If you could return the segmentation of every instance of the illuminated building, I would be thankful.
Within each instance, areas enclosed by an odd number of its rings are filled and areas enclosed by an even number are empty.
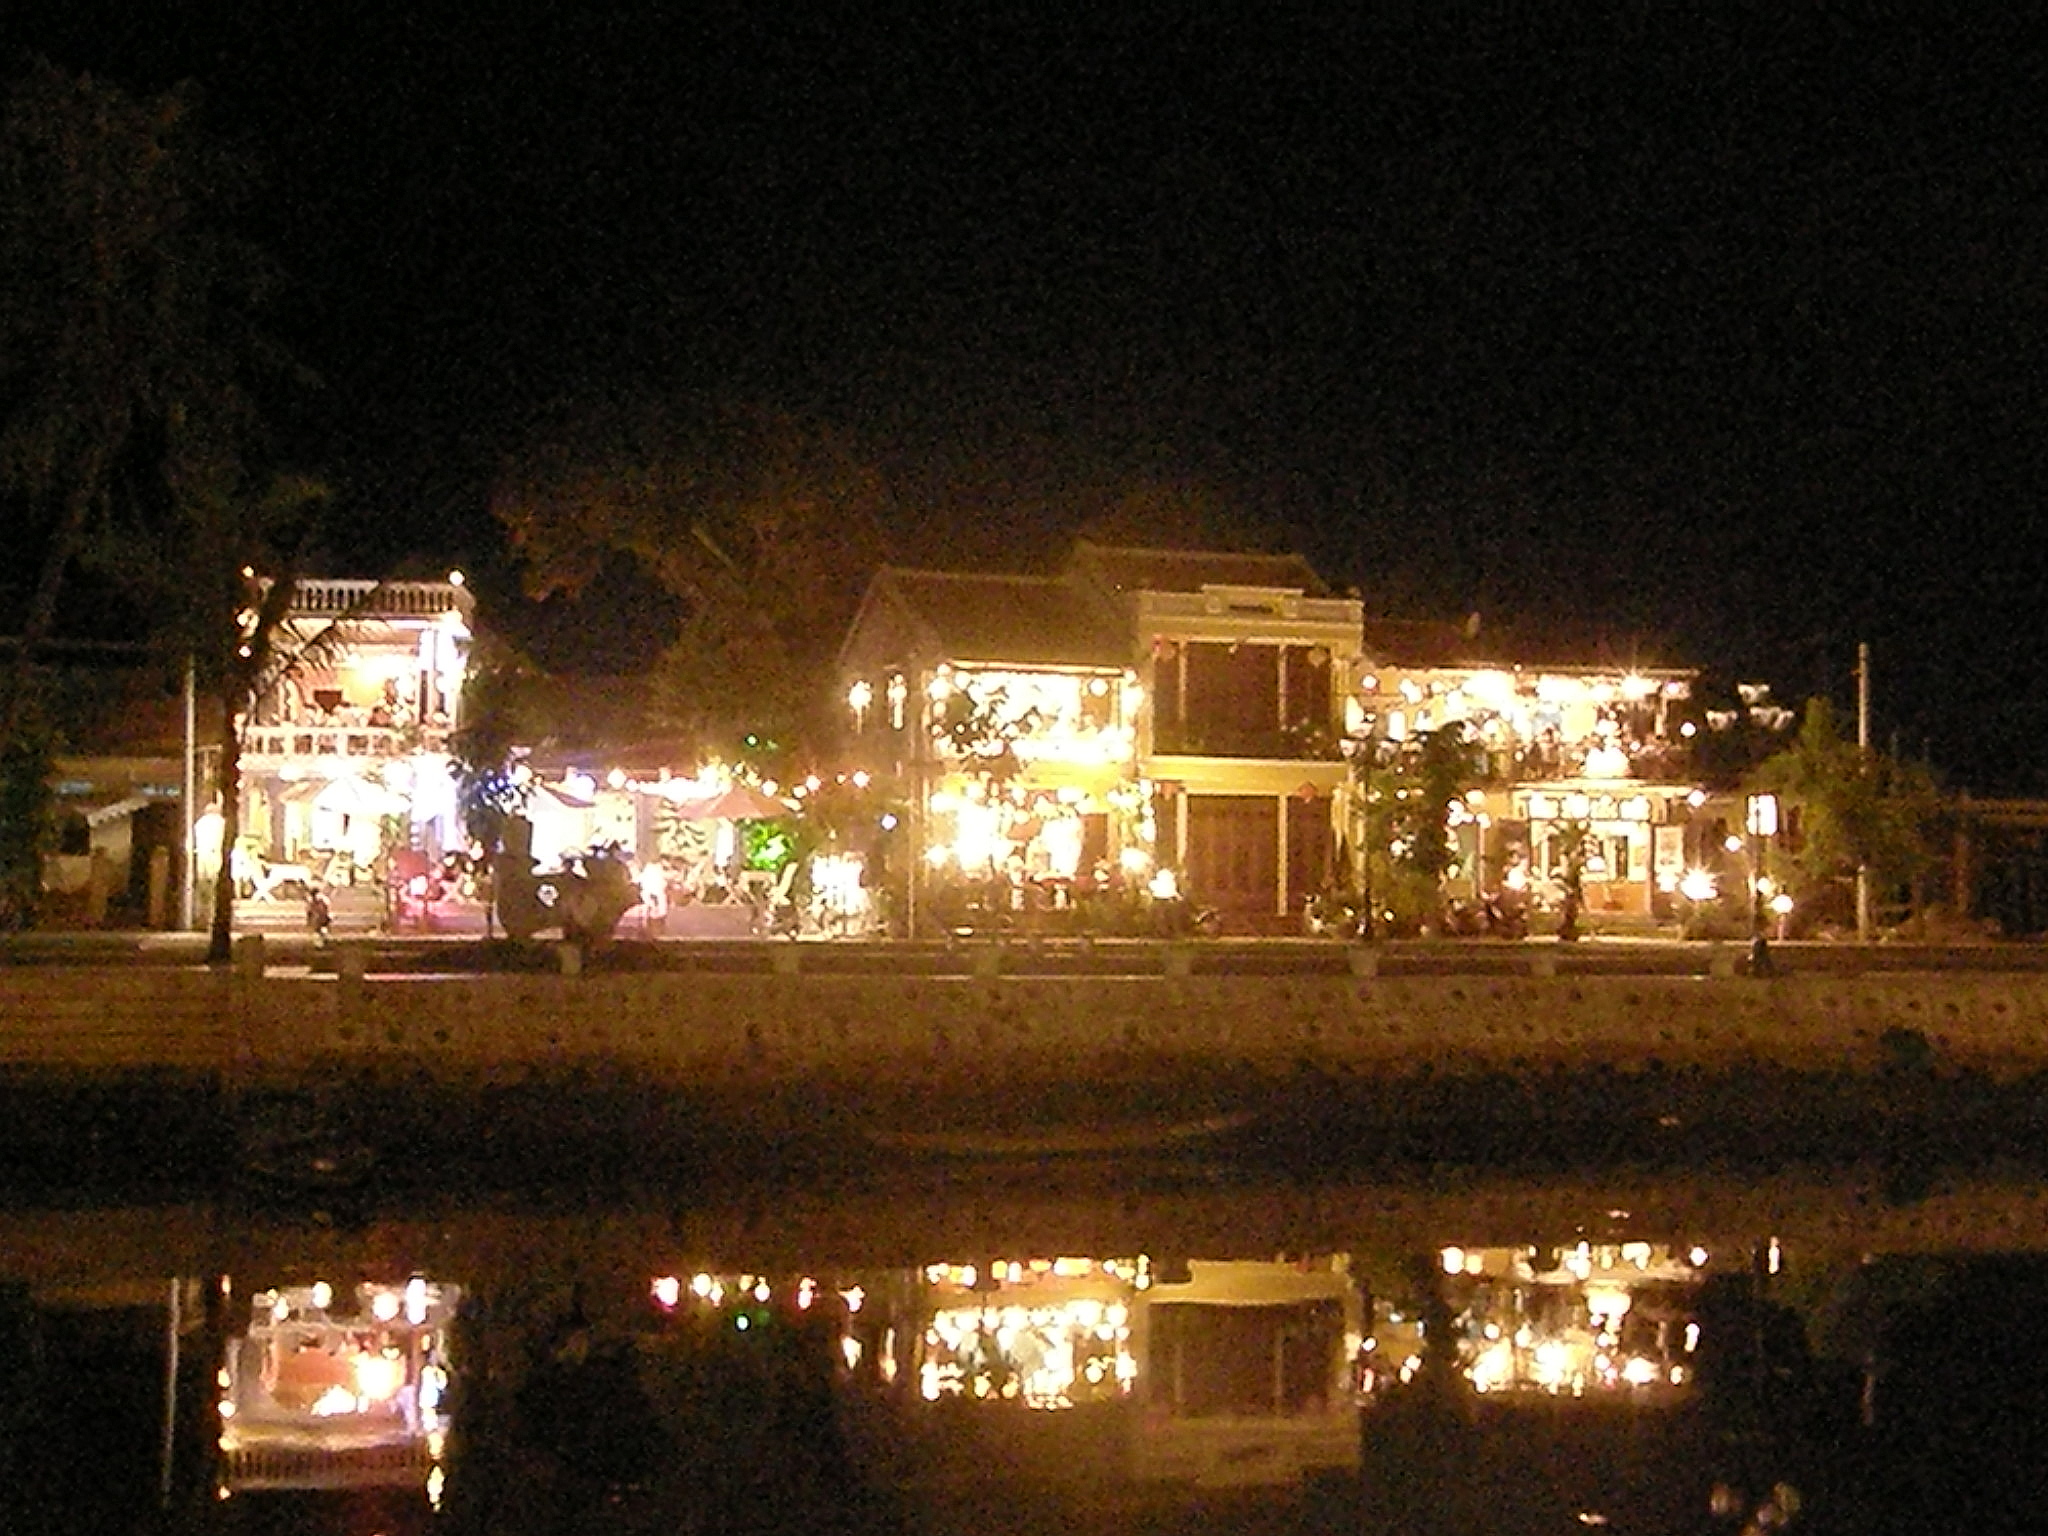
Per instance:
[[[256,850],[251,867],[239,872],[260,896],[311,875],[339,885],[355,881],[379,857],[385,820],[399,817],[406,828],[407,845],[431,857],[463,843],[448,750],[467,664],[474,599],[458,577],[445,581],[302,580],[275,649],[285,658],[331,630],[339,644],[315,649],[317,658],[289,668],[250,712],[243,732],[241,828],[244,846]]]
[[[1063,905],[1078,891],[1159,889],[1153,877],[1168,870],[1167,887],[1217,909],[1239,932],[1284,929],[1326,879],[1334,840],[1331,800],[1346,771],[1338,744],[1337,686],[1357,651],[1359,604],[1333,595],[1298,557],[1131,550],[1081,543],[1061,577],[990,576],[884,568],[873,581],[839,658],[854,754],[862,767],[903,785],[909,805],[913,896],[931,908],[947,884],[977,886],[1018,907]]]
[[[1363,623],[1362,646],[1346,704],[1347,732],[1368,760],[1389,761],[1427,732],[1462,725],[1480,766],[1473,794],[1453,812],[1451,832],[1459,844],[1451,890],[1472,896],[1516,881],[1555,882],[1562,873],[1567,829],[1585,829],[1583,885],[1587,913],[1661,914],[1699,853],[1686,707],[1695,677],[1693,671],[1547,657],[1480,631],[1480,626],[1374,619]],[[1341,814],[1354,819],[1362,814],[1352,790]]]

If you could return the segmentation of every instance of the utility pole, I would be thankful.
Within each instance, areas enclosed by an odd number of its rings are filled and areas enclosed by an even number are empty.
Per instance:
[[[1859,773],[1866,775],[1870,772],[1869,754],[1870,744],[1870,647],[1868,642],[1859,642],[1856,673],[1857,681],[1857,736]],[[1856,881],[1856,917],[1858,942],[1867,944],[1872,938],[1871,896],[1868,864],[1859,862]]]
[[[180,932],[190,932],[195,928],[197,861],[195,826],[197,817],[196,686],[196,666],[194,658],[188,654],[183,679],[183,776],[181,803],[182,821],[181,849],[183,862],[180,895]]]

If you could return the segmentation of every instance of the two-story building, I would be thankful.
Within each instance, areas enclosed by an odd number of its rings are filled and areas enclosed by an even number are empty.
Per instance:
[[[1287,926],[1326,878],[1333,844],[1332,797],[1346,770],[1338,744],[1340,684],[1358,650],[1358,603],[1331,595],[1302,560],[1279,557],[1134,550],[1083,543],[1056,578],[883,570],[875,577],[841,651],[840,666],[858,761],[904,787],[920,890],[930,902],[948,884],[979,886],[1017,907],[1062,904],[1076,892],[1118,886],[1187,891],[1239,932]]]
[[[448,753],[449,736],[455,730],[474,610],[472,595],[460,581],[389,581],[310,579],[300,582],[278,650],[322,657],[293,666],[251,711],[243,732],[241,829],[258,880],[266,886],[279,868],[293,881],[311,875],[338,884],[357,882],[393,844],[436,854],[463,841]],[[334,643],[313,645],[324,634]]]
[[[1481,625],[1366,619],[1347,712],[1350,738],[1382,758],[1429,731],[1461,724],[1475,753],[1475,789],[1452,819],[1460,843],[1459,880],[1469,895],[1517,880],[1554,882],[1564,869],[1566,838],[1583,832],[1584,893],[1588,910],[1643,917],[1663,909],[1698,849],[1701,793],[1689,773],[1693,670],[1557,657],[1483,633]]]
[[[1359,653],[1361,611],[1358,599],[1336,596],[1301,557],[1117,548],[1082,541],[1073,554],[1069,577],[1090,588],[1114,610],[1150,707],[1141,713],[1137,767],[1151,797],[1155,855],[1181,874],[1196,900],[1217,910],[1236,931],[1295,931],[1305,902],[1327,884],[1334,845],[1332,800],[1346,773],[1341,740],[1343,686]]]
[[[912,925],[924,925],[950,895],[1001,908],[1064,903],[1105,877],[1148,861],[1135,788],[1137,718],[1143,696],[1107,610],[1087,589],[1057,578],[932,572],[884,566],[872,581],[839,655],[856,763],[901,788],[912,862],[908,893]]]

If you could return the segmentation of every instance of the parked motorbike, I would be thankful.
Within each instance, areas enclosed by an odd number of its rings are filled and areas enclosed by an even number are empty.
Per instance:
[[[1491,937],[1512,940],[1528,937],[1529,929],[1527,902],[1510,892],[1487,892],[1475,901],[1454,899],[1446,907],[1445,931],[1451,935],[1465,937]]]

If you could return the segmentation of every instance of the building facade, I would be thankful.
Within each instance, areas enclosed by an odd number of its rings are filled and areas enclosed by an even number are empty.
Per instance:
[[[360,884],[395,846],[435,856],[464,842],[447,747],[457,724],[474,609],[467,586],[451,581],[304,580],[299,585],[277,651],[320,658],[289,666],[274,688],[253,706],[243,730],[241,830],[247,865],[238,873],[260,893],[313,878],[337,885]]]
[[[1695,675],[1691,670],[1542,657],[1482,635],[1478,626],[1373,620],[1364,623],[1346,725],[1358,761],[1384,761],[1412,748],[1427,732],[1459,727],[1471,751],[1473,787],[1451,818],[1458,854],[1451,883],[1454,892],[1473,897],[1508,886],[1555,887],[1563,876],[1569,846],[1579,840],[1587,911],[1642,918],[1666,914],[1688,867],[1702,857],[1705,796],[1690,774],[1693,724],[1688,711]],[[1354,798],[1344,814],[1359,816]]]
[[[874,580],[841,652],[840,667],[858,761],[903,787],[914,905],[930,920],[955,899],[981,916],[1068,907],[1075,899],[1188,893],[1239,932],[1285,927],[1329,876],[1332,798],[1343,776],[1338,685],[1357,655],[1358,603],[1332,597],[1299,559],[1120,549],[1083,543],[1059,577],[967,575],[884,568]]]

